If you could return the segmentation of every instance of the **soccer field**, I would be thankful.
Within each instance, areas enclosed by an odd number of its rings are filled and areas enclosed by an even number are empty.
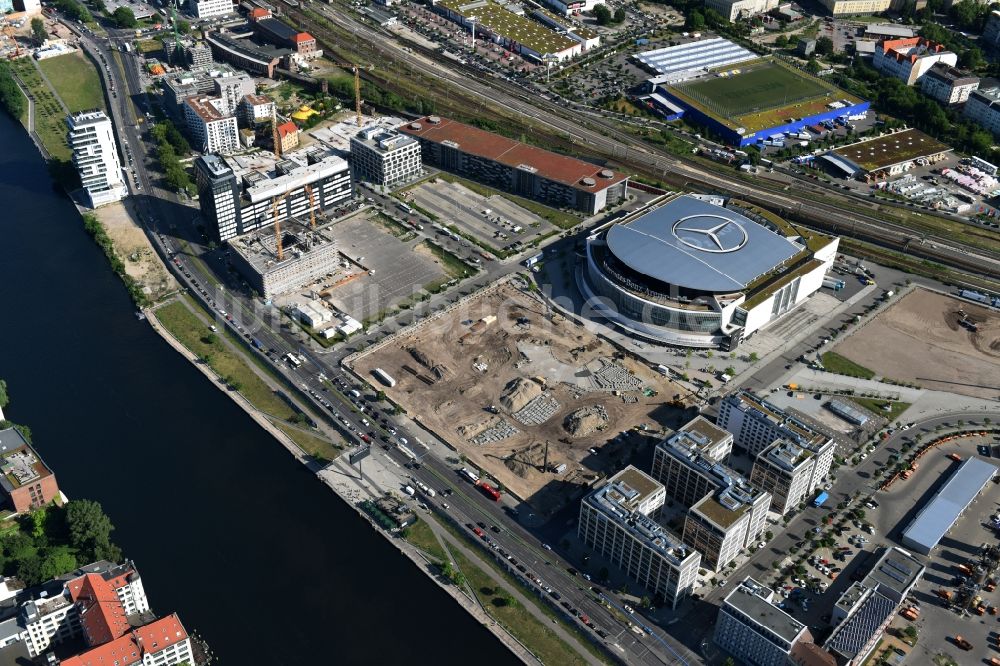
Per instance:
[[[677,86],[679,90],[702,104],[710,111],[726,118],[731,118],[778,107],[787,107],[801,101],[829,94],[830,89],[820,81],[774,63],[765,63],[749,67],[738,74],[723,77],[719,76],[697,80]]]

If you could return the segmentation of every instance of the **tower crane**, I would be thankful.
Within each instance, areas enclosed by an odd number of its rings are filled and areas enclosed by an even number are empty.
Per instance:
[[[16,38],[14,27],[4,18],[2,31],[12,42],[15,48],[14,54],[9,59],[16,59],[20,57],[21,53],[20,45]]]
[[[274,147],[274,152],[275,156],[280,158],[282,153],[281,144],[277,122],[276,104],[272,103],[272,136]]]
[[[355,102],[356,122],[359,129],[362,125],[361,101],[360,82],[360,66],[349,63],[335,63],[337,66],[350,69],[353,73],[354,77],[354,92]]]

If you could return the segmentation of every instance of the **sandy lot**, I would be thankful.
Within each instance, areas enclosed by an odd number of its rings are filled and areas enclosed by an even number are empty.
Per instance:
[[[1000,398],[1000,315],[970,302],[921,289],[917,289],[901,299],[863,328],[836,346],[837,352],[885,377],[917,383],[926,388],[989,399]],[[974,333],[959,324],[963,313],[979,327]]]
[[[544,303],[507,283],[444,316],[429,321],[412,333],[357,360],[354,370],[368,378],[378,366],[398,380],[395,388],[385,388],[390,397],[480,468],[484,469],[541,513],[552,513],[592,481],[622,464],[632,451],[619,434],[643,423],[654,430],[680,425],[684,408],[670,404],[680,389],[646,366],[615,354],[614,349],[584,329],[556,314],[550,324]],[[547,442],[549,471],[542,469]],[[562,472],[553,471],[561,463],[567,466]],[[647,387],[658,394],[644,396]]]
[[[143,231],[134,224],[122,203],[114,203],[99,208],[94,212],[113,241],[115,249],[123,261],[127,274],[142,283],[146,292],[153,300],[157,300],[166,294],[178,288],[176,281],[169,273],[153,249],[149,240]]]

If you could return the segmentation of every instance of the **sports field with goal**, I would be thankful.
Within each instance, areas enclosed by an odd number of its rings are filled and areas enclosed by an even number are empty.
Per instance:
[[[744,126],[750,131],[779,124],[791,117],[804,117],[824,111],[827,103],[835,99],[850,98],[844,92],[820,79],[788,66],[769,60],[762,60],[732,66],[707,77],[677,84],[672,88],[680,97],[689,99],[697,106],[732,125]]]

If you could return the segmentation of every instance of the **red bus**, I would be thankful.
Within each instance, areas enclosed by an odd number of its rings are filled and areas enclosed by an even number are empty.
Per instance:
[[[501,497],[501,493],[495,489],[487,483],[481,482],[478,486],[479,488],[486,496],[495,501],[500,501]]]

